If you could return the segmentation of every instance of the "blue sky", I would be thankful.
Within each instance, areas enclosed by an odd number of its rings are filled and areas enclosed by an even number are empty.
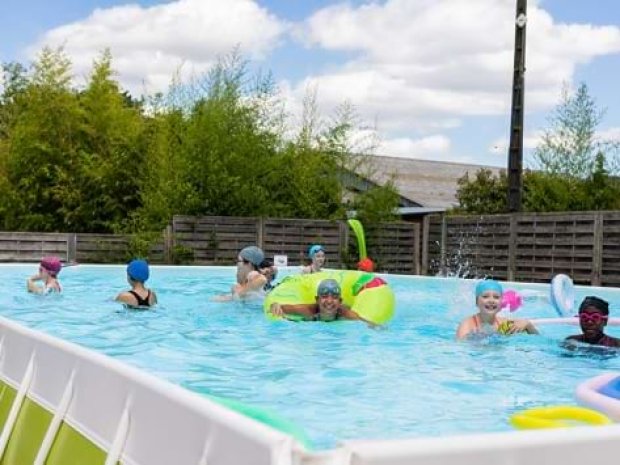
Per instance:
[[[120,83],[134,94],[165,90],[174,72],[181,66],[183,76],[204,72],[222,55],[238,45],[253,67],[271,70],[287,103],[292,125],[298,122],[304,95],[314,91],[322,114],[329,116],[344,99],[353,104],[366,124],[359,140],[367,141],[370,134],[380,142],[375,152],[386,155],[505,166],[508,131],[515,0],[387,0],[338,2],[325,0],[199,0],[158,1],[86,0],[26,1],[4,0],[0,26],[0,61],[30,62],[43,45],[63,45],[73,60],[77,86],[83,81],[96,54],[105,47],[111,48]],[[615,0],[529,0],[526,88],[526,148],[534,147],[564,84],[574,86],[583,80],[606,113],[600,136],[620,140],[620,95],[616,83],[620,74],[620,3]]]

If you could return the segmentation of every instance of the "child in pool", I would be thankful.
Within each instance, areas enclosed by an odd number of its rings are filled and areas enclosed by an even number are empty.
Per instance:
[[[154,291],[145,287],[145,283],[148,279],[150,273],[148,263],[144,260],[135,259],[130,262],[127,267],[127,280],[132,290],[122,292],[116,296],[116,301],[123,303],[126,307],[138,308],[146,308],[154,306],[157,302],[157,297]]]
[[[265,258],[259,266],[259,272],[266,278],[266,282],[263,287],[263,290],[267,292],[271,290],[277,285],[274,284],[275,278],[276,280],[278,270],[271,259]]]
[[[456,335],[457,340],[463,340],[474,334],[496,333],[507,334],[512,334],[526,332],[529,334],[539,334],[534,326],[529,320],[521,319],[510,320],[496,316],[501,311],[501,299],[503,291],[501,284],[494,280],[483,280],[478,283],[475,290],[476,302],[479,311],[461,322],[457,330]]]
[[[302,274],[309,274],[321,272],[326,260],[325,250],[322,245],[316,244],[310,247],[308,252],[308,256],[311,260],[311,263],[301,269]]]
[[[615,348],[620,348],[620,339],[609,336],[604,333],[604,329],[607,324],[609,316],[609,306],[608,302],[595,296],[587,296],[580,305],[578,315],[582,334],[574,335],[567,337],[564,342],[564,346],[568,348],[577,345],[574,343],[581,343],[599,346]]]
[[[271,304],[270,311],[275,316],[286,318],[286,315],[295,315],[306,321],[316,321],[329,322],[342,319],[366,321],[342,302],[341,289],[337,281],[333,279],[325,279],[319,283],[316,294],[315,303],[305,304],[282,304],[275,302]]]
[[[59,258],[55,257],[46,257],[41,260],[38,273],[27,279],[27,290],[32,293],[39,294],[47,294],[55,292],[61,292],[62,288],[57,277],[62,268],[62,264]],[[38,284],[39,281],[43,284]]]

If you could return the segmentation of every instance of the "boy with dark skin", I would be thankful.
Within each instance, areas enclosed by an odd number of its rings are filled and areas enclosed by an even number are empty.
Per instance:
[[[609,306],[608,302],[595,296],[589,296],[584,299],[579,308],[579,313],[578,313],[582,334],[574,335],[567,337],[564,342],[564,346],[571,347],[576,342],[599,346],[614,348],[620,348],[620,339],[609,336],[604,333],[604,329],[607,324],[609,316]]]

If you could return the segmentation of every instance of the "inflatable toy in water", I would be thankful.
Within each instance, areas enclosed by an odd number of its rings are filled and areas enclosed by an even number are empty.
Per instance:
[[[306,449],[311,450],[309,439],[304,430],[292,422],[267,409],[246,404],[232,399],[210,395],[205,396],[215,402],[237,412],[280,431],[284,433],[289,434],[299,441]]]
[[[597,411],[587,408],[577,406],[565,405],[558,405],[556,406],[532,408],[513,414],[510,418],[510,422],[516,429],[535,429],[558,428],[591,425],[605,425],[613,423],[607,416]]]
[[[370,284],[376,282],[374,274],[359,271],[345,270],[335,270],[309,274],[288,276],[266,296],[264,303],[264,312],[269,319],[279,319],[270,312],[271,303],[290,304],[314,304],[316,300],[316,293],[319,283],[326,279],[335,279],[339,284],[342,292],[341,296],[344,304],[348,306],[356,313],[365,320],[378,325],[386,324],[393,316],[395,304],[395,296],[389,285],[384,283],[378,287]]]
[[[507,308],[512,312],[516,311],[518,309],[522,306],[523,302],[523,298],[517,291],[511,289],[505,290],[502,295],[501,306],[502,309]]]
[[[566,317],[572,315],[575,307],[575,294],[573,282],[567,275],[559,274],[552,279],[550,286],[549,301],[557,314],[561,317]],[[542,297],[547,298],[546,296],[536,291],[524,291],[521,293],[512,289],[507,289],[502,295],[501,306],[502,310],[506,308],[513,312],[521,308],[525,301]]]
[[[566,275],[562,274],[558,274],[551,280],[550,301],[557,314],[561,317],[570,316],[573,312],[575,304],[575,293],[572,279]]]
[[[616,422],[620,422],[620,373],[616,372],[614,373],[606,373],[587,380],[577,386],[576,392],[576,396],[580,403],[604,413]]]

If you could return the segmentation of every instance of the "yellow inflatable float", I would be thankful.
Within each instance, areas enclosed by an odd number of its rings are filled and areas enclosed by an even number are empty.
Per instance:
[[[395,298],[392,289],[383,281],[372,273],[348,270],[333,270],[318,273],[288,276],[266,296],[264,303],[264,311],[268,319],[279,319],[270,312],[271,303],[290,304],[312,304],[316,302],[316,293],[319,283],[326,279],[335,279],[341,287],[343,303],[348,306],[362,318],[377,325],[386,324],[394,315]]]
[[[567,405],[559,405],[555,406],[531,408],[514,414],[510,418],[510,422],[516,429],[530,429],[559,428],[583,425],[606,425],[612,423],[610,419],[605,415],[597,411],[583,407]]]

